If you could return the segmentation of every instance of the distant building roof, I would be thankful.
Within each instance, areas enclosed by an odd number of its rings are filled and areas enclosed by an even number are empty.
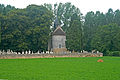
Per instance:
[[[65,33],[61,27],[59,27],[61,26],[57,27],[53,33],[53,35],[65,35]]]
[[[59,22],[58,18],[57,16],[54,22],[54,28],[56,28],[60,25]]]

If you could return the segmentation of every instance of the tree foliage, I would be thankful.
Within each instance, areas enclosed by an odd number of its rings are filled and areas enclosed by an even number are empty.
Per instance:
[[[118,25],[114,24],[108,24],[110,25],[99,26],[99,28],[97,30],[96,34],[94,34],[94,36],[91,42],[91,44],[94,50],[95,49],[96,49],[103,52],[110,51],[115,51],[120,50],[120,38],[118,36],[120,33],[120,27]]]
[[[120,35],[119,31],[120,33],[119,29],[120,23],[119,25],[120,18],[119,20],[120,16],[120,11],[118,10],[117,9],[114,13],[113,10],[110,8],[107,13],[104,14],[99,11],[96,11],[96,13],[92,12],[92,11],[87,13],[85,16],[84,29],[85,36],[84,34],[85,39],[84,42],[85,40],[85,45],[84,49],[88,51],[90,51],[94,49],[98,50],[102,52],[106,55],[107,55],[107,52],[110,51],[119,51],[119,48],[118,48],[120,44],[119,43],[119,37],[120,37],[119,33]]]
[[[18,51],[31,50],[35,52],[38,50],[42,51],[46,51],[50,32],[55,29],[56,27],[52,25],[56,18],[57,17],[59,21],[59,25],[61,25],[63,29],[66,33],[67,39],[66,43],[66,47],[70,50],[80,51],[84,49],[84,50],[91,51],[94,49],[104,53],[106,55],[119,55],[120,49],[120,11],[119,9],[115,11],[114,11],[110,8],[107,13],[103,13],[99,11],[94,12],[92,11],[88,12],[85,16],[82,16],[82,12],[81,14],[80,9],[68,2],[66,3],[62,3],[51,5],[53,4],[46,4],[38,6],[39,5],[30,5],[23,9],[19,9],[9,5],[6,6],[2,4],[0,4],[0,49],[4,50],[11,49],[14,51]],[[55,28],[54,29],[50,29],[53,28]]]
[[[46,7],[53,12],[54,16],[55,16],[54,19],[55,21],[56,17],[57,17],[59,21],[59,25],[61,25],[63,30],[66,32],[67,39],[66,43],[66,47],[70,50],[73,50],[78,51],[82,50],[82,31],[83,33],[82,29],[83,25],[82,18],[82,14],[79,9],[70,3],[68,2],[69,3],[64,3],[54,4],[54,5],[53,9],[52,6],[49,4],[45,4]],[[53,30],[56,28],[55,25]]]
[[[78,16],[75,14],[74,14],[71,19],[70,25],[67,31],[67,39],[66,44],[67,42],[67,48],[72,51],[73,50],[77,51],[81,51],[82,49],[82,22],[80,20],[80,16]]]
[[[1,36],[2,36],[0,48],[5,50],[10,49],[16,51],[33,50],[33,51],[42,50],[40,51],[44,50],[47,50],[47,40],[49,37],[50,27],[52,22],[52,18],[53,16],[52,12],[48,10],[48,9],[43,6],[31,5],[30,4],[27,8],[23,9],[17,9],[9,11],[6,15],[6,16],[1,15],[0,17],[3,17],[1,18],[0,19],[2,19],[1,22],[2,23],[1,28],[1,33],[2,31]]]
[[[58,3],[54,4],[53,9],[52,6],[49,4],[45,4],[46,7],[53,12],[54,16],[54,21],[56,18],[57,17],[58,17],[59,23],[62,27],[65,32],[66,32],[69,27],[72,20],[71,20],[73,15],[76,14],[79,18],[81,21],[82,17],[82,13],[79,11],[81,10],[70,3],[69,2],[65,3],[61,3],[57,4]]]

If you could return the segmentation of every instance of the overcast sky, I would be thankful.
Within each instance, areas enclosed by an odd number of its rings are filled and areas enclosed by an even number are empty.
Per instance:
[[[92,11],[97,12],[95,11],[100,11],[106,13],[110,7],[111,8],[114,10],[119,9],[120,9],[120,0],[0,0],[0,4],[5,4],[5,5],[9,4],[16,7],[17,8],[24,8],[30,4],[35,4],[40,5],[46,3],[51,3],[52,4],[62,2],[62,3],[69,2],[70,2],[74,5],[79,8],[81,12],[85,15],[87,12]]]

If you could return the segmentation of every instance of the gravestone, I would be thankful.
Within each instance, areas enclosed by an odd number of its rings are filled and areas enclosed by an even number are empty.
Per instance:
[[[29,49],[28,54],[31,54],[31,51]]]
[[[24,54],[24,51],[22,51],[22,54]]]
[[[26,52],[25,50],[25,54],[28,54],[27,50]]]

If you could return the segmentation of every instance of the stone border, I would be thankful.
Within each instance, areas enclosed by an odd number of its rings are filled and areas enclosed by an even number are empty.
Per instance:
[[[0,55],[0,59],[13,59],[26,58],[48,58],[61,57],[103,57],[103,53],[96,53],[98,54],[92,53],[71,53],[69,54],[2,54]]]

